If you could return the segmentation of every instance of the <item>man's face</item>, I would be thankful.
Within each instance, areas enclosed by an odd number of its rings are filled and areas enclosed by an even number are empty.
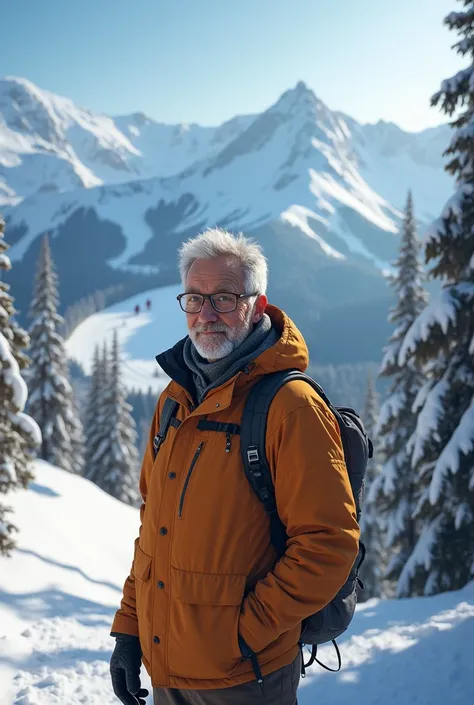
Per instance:
[[[266,297],[262,295],[257,297],[239,299],[235,311],[228,313],[217,312],[206,298],[202,310],[196,314],[186,314],[190,338],[200,355],[206,360],[217,360],[228,355],[242,343],[262,316],[267,303]],[[222,292],[240,294],[245,293],[244,273],[241,264],[224,256],[212,259],[195,260],[189,271],[186,283],[186,293],[211,294]]]

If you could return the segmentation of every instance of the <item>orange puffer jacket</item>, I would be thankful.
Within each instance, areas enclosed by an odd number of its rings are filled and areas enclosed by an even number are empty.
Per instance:
[[[337,422],[317,393],[304,381],[289,382],[276,395],[268,416],[266,449],[274,482],[278,511],[288,533],[286,553],[279,561],[270,542],[269,520],[248,482],[241,461],[238,435],[232,437],[230,452],[226,452],[226,434],[196,428],[200,418],[239,424],[249,389],[264,374],[288,368],[307,369],[308,353],[304,339],[292,321],[276,307],[268,306],[267,311],[281,335],[276,344],[261,354],[251,365],[217,388],[212,389],[195,409],[189,391],[189,372],[182,359],[183,340],[157,359],[172,379],[158,401],[141,473],[140,488],[143,497],[140,532],[129,577],[125,582],[122,601],[111,631],[140,636],[144,664],[155,687],[203,689],[229,687],[255,678],[251,663],[241,658],[238,635],[256,652],[263,675],[290,663],[297,655],[302,620],[327,604],[343,585],[357,556],[359,530]],[[160,413],[167,395],[178,402],[179,428],[171,426],[155,460],[152,441],[159,429]]]

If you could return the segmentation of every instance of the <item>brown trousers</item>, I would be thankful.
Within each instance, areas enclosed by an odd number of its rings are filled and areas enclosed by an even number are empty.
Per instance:
[[[297,705],[296,691],[299,683],[301,663],[301,651],[294,662],[264,677],[263,685],[259,685],[256,680],[232,687],[212,690],[197,690],[158,688],[153,688],[154,705]]]

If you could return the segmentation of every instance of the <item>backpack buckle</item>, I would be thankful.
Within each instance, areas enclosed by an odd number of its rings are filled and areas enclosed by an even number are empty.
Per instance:
[[[159,433],[154,437],[153,442],[153,446],[155,451],[158,451],[163,441],[164,440],[162,435]]]
[[[250,464],[257,463],[259,462],[260,458],[259,459],[259,454],[256,446],[251,446],[247,451],[247,457]]]

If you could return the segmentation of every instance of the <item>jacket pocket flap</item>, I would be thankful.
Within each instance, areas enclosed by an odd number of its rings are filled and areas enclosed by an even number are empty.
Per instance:
[[[209,574],[177,569],[172,567],[172,594],[174,598],[184,603],[204,605],[240,605],[243,599],[246,579],[244,575],[233,575]]]
[[[151,569],[152,557],[144,553],[137,543],[133,564],[133,575],[140,580],[145,582],[150,578]]]

